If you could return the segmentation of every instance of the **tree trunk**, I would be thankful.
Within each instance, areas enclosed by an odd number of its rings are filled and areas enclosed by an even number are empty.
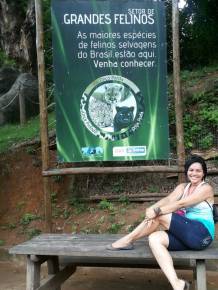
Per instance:
[[[5,52],[6,55],[14,59],[18,62],[21,69],[27,72],[36,73],[36,56],[35,33],[35,19],[34,4],[34,0],[27,0],[27,6],[25,7],[21,5],[20,1],[16,1],[0,0],[0,49]]]

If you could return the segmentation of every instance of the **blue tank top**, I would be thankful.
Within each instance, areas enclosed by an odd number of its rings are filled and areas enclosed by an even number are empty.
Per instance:
[[[215,236],[215,227],[214,223],[212,210],[208,204],[204,201],[186,208],[186,211],[185,216],[190,219],[199,221],[200,222],[207,228],[213,240]],[[187,192],[189,187],[190,187],[190,182],[185,188],[183,197],[184,197],[186,192]],[[206,182],[202,182],[199,186],[203,185]]]

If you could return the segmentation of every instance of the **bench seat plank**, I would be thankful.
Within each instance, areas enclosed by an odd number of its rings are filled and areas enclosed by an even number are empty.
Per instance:
[[[139,240],[134,243],[134,249],[126,251],[110,251],[106,249],[106,245],[118,239],[122,235],[102,234],[43,234],[30,240],[15,246],[9,250],[9,254],[22,254],[27,256],[27,285],[26,290],[49,290],[51,289],[60,290],[61,284],[76,270],[76,266],[95,266],[106,267],[110,266],[121,267],[135,267],[154,268],[158,267],[157,263],[154,258],[149,247],[147,238]],[[218,260],[218,241],[214,241],[211,246],[204,250],[200,251],[170,251],[174,261],[174,265],[182,269],[193,269],[196,275],[196,290],[206,290],[206,268],[205,261],[209,259]],[[41,264],[47,260],[48,272],[48,278],[40,282],[40,270]],[[65,264],[64,268],[59,269],[59,261],[62,266]]]
[[[86,234],[82,235],[78,234],[43,234],[16,246],[12,247],[9,251],[10,254],[38,255],[67,256],[81,258],[103,258],[109,262],[112,259],[116,258],[120,259],[120,257],[125,264],[127,260],[136,259],[139,261],[146,259],[152,259],[153,256],[150,250],[146,238],[135,242],[135,247],[133,250],[125,251],[110,251],[106,249],[106,245],[111,243],[117,239],[120,235],[104,234],[105,235]],[[174,259],[199,259],[203,260],[210,259],[218,259],[218,253],[217,249],[218,245],[218,241],[214,241],[210,247],[202,251],[172,251],[171,254]]]

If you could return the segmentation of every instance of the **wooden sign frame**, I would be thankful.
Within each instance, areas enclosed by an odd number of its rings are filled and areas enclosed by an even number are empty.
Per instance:
[[[184,148],[183,115],[180,80],[180,67],[179,44],[179,21],[178,0],[172,0],[172,23],[173,59],[174,92],[175,104],[176,126],[177,153],[178,166],[133,166],[111,167],[84,167],[64,168],[60,169],[56,168],[50,168],[49,146],[48,127],[47,99],[46,96],[45,64],[44,57],[44,33],[43,28],[42,5],[41,0],[35,0],[36,30],[36,41],[37,53],[38,75],[39,91],[40,113],[40,131],[41,143],[42,165],[43,185],[45,209],[45,228],[46,232],[52,232],[52,220],[51,199],[50,195],[51,191],[50,186],[50,176],[58,175],[81,174],[104,174],[111,173],[151,172],[178,173],[179,182],[183,181],[184,175],[184,170],[185,152]]]

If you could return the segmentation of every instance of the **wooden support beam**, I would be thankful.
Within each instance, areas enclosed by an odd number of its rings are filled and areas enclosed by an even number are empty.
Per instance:
[[[69,175],[88,174],[111,174],[138,173],[180,173],[184,174],[184,167],[180,168],[176,166],[169,167],[167,166],[128,166],[122,167],[85,167],[63,168],[50,168],[42,172],[43,176],[47,177],[51,176],[60,175]],[[218,169],[212,169],[208,170],[208,175],[214,175],[218,174]]]
[[[206,279],[206,271],[205,260],[196,260],[196,278],[197,278],[196,282],[197,286],[196,284],[196,290],[207,290]]]
[[[49,169],[49,152],[48,129],[48,121],[47,106],[46,91],[45,70],[44,51],[43,22],[42,11],[41,0],[35,0],[36,29],[36,44],[37,52],[38,74],[39,93],[40,113],[40,134],[41,140],[42,162],[42,171]],[[50,192],[51,192],[50,185],[50,180],[47,178],[43,178],[43,184],[45,207],[45,228],[46,232],[52,232],[52,210]]]
[[[55,274],[53,275],[49,275],[48,278],[45,279],[41,281],[41,285],[35,290],[43,290],[58,289],[64,281],[66,281],[76,270],[76,266],[72,265],[67,265],[67,266]]]
[[[36,262],[32,261],[29,255],[27,257],[27,264],[26,281],[26,290],[36,290],[40,285],[40,274],[41,264],[40,262]]]
[[[180,76],[180,64],[179,41],[179,19],[178,0],[173,0],[172,3],[172,29],[173,51],[173,71],[174,91],[175,105],[176,127],[177,152],[178,160],[178,165],[180,169],[183,168],[185,160],[184,138],[183,119],[183,113],[181,93]],[[179,173],[178,177],[178,181],[179,183],[184,182],[184,175],[180,173]]]
[[[50,275],[54,275],[60,271],[59,266],[59,257],[55,256],[51,256],[48,260],[47,262],[48,270],[48,274]],[[56,287],[54,287],[54,290],[61,290],[61,286],[60,285]]]
[[[44,170],[43,172],[43,176],[63,175],[80,174],[107,174],[128,173],[140,173],[149,172],[154,173],[152,172],[159,173],[176,173],[181,172],[181,173],[185,172],[183,168],[179,170],[177,166],[173,167],[163,166],[128,166],[122,167],[87,167],[67,168],[52,169]]]
[[[24,125],[26,122],[26,108],[24,96],[22,93],[19,93],[19,105],[20,121],[20,125]]]
[[[33,262],[39,262],[41,264],[48,260],[49,256],[48,257],[46,256],[40,256],[34,255],[30,255],[30,260]]]
[[[85,202],[97,202],[107,199],[105,200],[114,201],[118,201],[118,202],[126,199],[127,201],[132,202],[144,202],[155,201],[159,200],[164,197],[166,197],[169,193],[170,192],[157,193],[159,192],[154,193],[146,192],[148,193],[136,194],[124,194],[126,195],[120,194],[100,195],[94,195],[87,197],[82,197],[81,196],[80,201]],[[218,197],[218,193],[215,193],[215,203],[217,203],[216,201]]]

